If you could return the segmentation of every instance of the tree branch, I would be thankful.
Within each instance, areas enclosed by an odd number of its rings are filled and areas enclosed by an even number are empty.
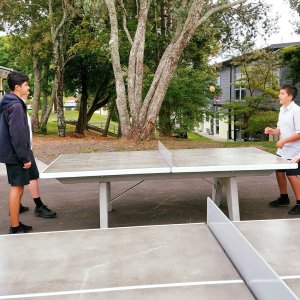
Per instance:
[[[221,5],[217,5],[212,8],[206,12],[204,16],[203,17],[199,19],[197,26],[197,27],[201,25],[204,22],[213,14],[219,11],[225,10],[225,9],[233,7],[239,4],[242,4],[248,1],[246,0],[238,0],[233,2]]]
[[[126,9],[124,5],[123,0],[120,0],[120,3],[123,10],[123,28],[131,45],[133,44],[133,41],[127,27],[127,14]]]

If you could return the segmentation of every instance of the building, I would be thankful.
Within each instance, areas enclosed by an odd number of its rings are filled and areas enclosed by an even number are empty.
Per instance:
[[[216,85],[220,87],[222,91],[221,95],[216,97],[211,109],[212,110],[218,111],[222,110],[222,106],[230,100],[242,99],[247,94],[247,90],[236,86],[234,84],[241,76],[241,72],[239,67],[233,64],[232,58],[220,63],[218,69],[218,73],[219,75],[217,79]],[[242,134],[239,129],[234,128],[233,120],[226,120],[207,116],[204,121],[199,127],[198,130],[206,134],[213,135],[222,139],[233,140],[241,140]],[[292,84],[292,80],[288,78],[288,67],[283,67],[278,70],[280,85],[281,86],[285,84]],[[300,45],[300,42],[291,43],[274,44],[267,47],[265,49],[272,51],[278,50],[286,47]],[[295,100],[296,103],[300,105],[300,92]],[[297,89],[300,91],[300,84]]]
[[[65,100],[64,101],[64,109],[69,111],[70,110],[76,110],[76,109],[78,110],[80,102],[80,99],[76,98],[70,98]]]

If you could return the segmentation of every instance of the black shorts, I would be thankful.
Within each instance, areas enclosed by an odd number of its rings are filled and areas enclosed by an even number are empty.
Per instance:
[[[300,175],[300,162],[298,162],[298,168],[296,169],[288,169],[276,170],[276,172],[285,172],[287,176],[296,176]]]
[[[28,170],[23,168],[23,164],[6,164],[7,173],[8,179],[9,184],[12,186],[21,186],[28,185],[31,180],[34,180],[39,178],[39,172],[32,151],[31,152],[31,157],[30,155],[31,161],[31,166]]]

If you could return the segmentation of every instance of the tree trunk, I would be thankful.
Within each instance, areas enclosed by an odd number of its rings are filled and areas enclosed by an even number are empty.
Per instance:
[[[64,51],[63,47],[64,35],[64,29],[69,15],[68,8],[71,2],[65,0],[61,0],[62,10],[63,15],[59,24],[58,25],[54,23],[55,18],[53,18],[54,14],[54,0],[48,0],[49,8],[49,15],[51,18],[52,23],[51,26],[51,35],[53,46],[55,73],[56,98],[57,106],[57,118],[58,136],[65,137],[66,131],[66,125],[64,115],[63,95],[64,85],[63,79],[64,59]]]
[[[84,135],[84,132],[87,127],[87,108],[88,96],[87,77],[84,66],[81,66],[80,70],[81,80],[81,93],[80,106],[79,115],[75,131],[76,133]]]
[[[56,92],[57,106],[57,118],[58,136],[61,137],[65,137],[66,131],[66,125],[64,115],[63,91],[64,90],[63,75],[63,68],[64,64],[63,53],[63,35],[64,34],[60,33],[58,39],[55,40],[54,49],[55,64],[56,84],[57,88]]]
[[[39,109],[40,105],[41,87],[41,65],[39,59],[39,57],[33,53],[33,63],[34,83],[34,92],[32,106],[32,114],[31,116],[32,130],[35,134],[39,132]]]
[[[109,129],[110,122],[111,120],[112,114],[115,108],[115,106],[113,106],[108,112],[108,113],[105,126],[104,131],[102,135],[102,136],[107,137]]]
[[[95,112],[97,110],[98,110],[103,107],[108,103],[109,103],[110,99],[111,99],[109,95],[105,95],[100,101],[94,102],[88,111],[87,116],[87,123],[88,123]]]
[[[116,10],[115,5],[115,1],[105,0],[105,3],[108,9],[110,19],[111,31],[110,40],[109,42],[113,68],[115,76],[116,88],[117,97],[116,102],[119,114],[120,122],[122,125],[122,134],[127,135],[130,131],[130,119],[129,112],[127,108],[127,101],[125,84],[123,76],[123,73],[121,65],[119,52],[118,25]]]
[[[46,114],[48,101],[48,92],[47,87],[48,89],[49,71],[49,63],[46,63],[44,66],[44,70],[42,86],[42,119],[45,114]]]
[[[159,116],[159,134],[162,136],[171,136],[173,132],[173,126],[171,120],[171,113],[169,109],[169,107],[166,102],[164,102],[160,111]]]
[[[56,80],[55,78],[53,84],[52,89],[51,96],[49,104],[48,104],[46,112],[42,116],[42,117],[40,125],[40,132],[43,134],[47,134],[47,126],[48,120],[52,111],[56,97]]]

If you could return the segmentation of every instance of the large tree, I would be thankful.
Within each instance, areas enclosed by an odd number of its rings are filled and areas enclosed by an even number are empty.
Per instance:
[[[86,15],[79,14],[74,18],[72,30],[70,32],[68,40],[67,54],[70,58],[65,66],[64,78],[65,80],[65,92],[74,95],[78,95],[80,98],[79,115],[75,131],[80,134],[84,135],[84,132],[87,128],[87,124],[94,112],[107,104],[111,100],[115,98],[114,79],[113,73],[108,51],[102,46],[107,44],[109,33],[107,29],[107,25],[103,25],[103,31],[90,25],[93,21],[88,17],[86,11]]]
[[[55,71],[55,75],[53,88],[56,92],[57,106],[57,118],[58,136],[64,137],[66,133],[66,125],[64,115],[63,93],[64,89],[64,82],[63,77],[65,61],[65,45],[64,40],[66,37],[66,28],[68,28],[68,21],[70,18],[73,8],[73,0],[59,0],[61,1],[48,0],[49,10],[49,15],[51,32],[51,36],[53,47],[53,51]]]
[[[148,139],[153,131],[155,126],[156,120],[169,85],[184,50],[195,33],[199,28],[210,35],[215,25],[210,21],[213,16],[218,14],[219,19],[225,18],[230,24],[245,24],[249,26],[236,26],[236,32],[245,36],[250,37],[253,33],[249,28],[254,28],[258,19],[263,18],[264,10],[261,3],[256,4],[250,3],[246,6],[246,0],[226,1],[227,0],[215,1],[194,0],[190,1],[169,1],[173,15],[169,20],[173,25],[173,34],[161,57],[155,71],[151,85],[143,97],[145,41],[147,29],[147,22],[152,1],[148,0],[135,1],[136,14],[128,13],[125,6],[126,2],[120,1],[120,6],[116,7],[116,1],[104,0],[109,14],[111,29],[110,48],[112,61],[115,77],[117,98],[116,102],[121,124],[122,136],[139,139]],[[121,63],[119,35],[119,17],[120,7],[123,14],[123,27],[130,43],[130,52],[128,57],[126,79],[124,75],[124,69]],[[136,25],[133,30],[127,27],[127,18],[133,20],[136,16]]]
[[[42,66],[44,58],[49,59],[49,54],[48,50],[49,46],[47,35],[49,28],[46,15],[45,0],[38,0],[33,3],[29,1],[24,2],[3,0],[0,6],[0,25],[4,30],[11,35],[10,40],[11,41],[14,55],[15,64],[14,69],[23,71],[33,75],[34,86],[33,90],[32,113],[32,128],[34,132],[38,132],[39,128],[39,104],[41,93],[41,82]]]
[[[63,78],[64,58],[65,52],[64,45],[65,33],[68,26],[71,14],[73,10],[73,0],[44,0],[28,1],[4,0],[0,2],[0,26],[8,33],[14,36],[14,40],[18,46],[17,56],[20,60],[23,54],[27,54],[32,64],[32,71],[34,79],[34,88],[32,118],[33,131],[38,133],[39,127],[39,118],[40,100],[43,87],[47,86],[49,75],[49,68],[52,63],[54,65],[55,75],[50,104],[47,111],[45,105],[43,108],[43,114],[40,126],[45,127],[50,113],[52,109],[52,105],[55,100],[58,102],[57,108],[58,133],[60,137],[65,135],[65,124],[63,112]]]

